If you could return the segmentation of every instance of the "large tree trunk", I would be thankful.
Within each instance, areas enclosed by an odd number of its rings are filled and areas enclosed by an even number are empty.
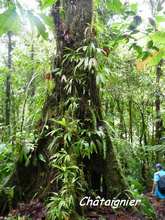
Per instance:
[[[46,192],[55,191],[57,186],[53,183],[52,185],[50,180],[54,179],[54,172],[48,165],[49,160],[51,153],[48,149],[49,144],[53,141],[53,137],[46,134],[55,128],[52,119],[61,120],[64,118],[71,121],[78,120],[78,126],[86,132],[83,134],[78,133],[77,135],[89,142],[89,148],[92,141],[96,146],[98,153],[94,152],[96,151],[91,152],[90,159],[86,156],[84,157],[78,154],[78,164],[84,164],[84,171],[89,187],[99,193],[102,193],[106,196],[114,196],[125,189],[125,182],[121,172],[121,168],[117,159],[116,158],[116,154],[111,141],[108,130],[103,119],[99,93],[99,89],[96,84],[96,70],[93,66],[90,70],[81,67],[75,72],[76,60],[65,59],[68,52],[75,53],[77,49],[85,45],[88,47],[92,42],[96,45],[95,34],[91,27],[93,15],[93,0],[66,0],[62,1],[57,1],[52,8],[52,15],[54,19],[57,46],[56,57],[54,63],[52,75],[53,81],[55,86],[54,89],[44,105],[42,121],[40,123],[41,137],[38,142],[38,146],[32,156],[32,159],[28,167],[22,165],[22,162],[17,164],[16,180],[15,184],[20,196],[29,200],[36,192],[41,197],[46,195]],[[69,152],[74,151],[73,146],[77,139],[76,135],[73,134],[69,148],[65,146],[64,138],[60,139],[58,144],[53,147],[55,152],[59,151],[61,148],[65,148]],[[103,144],[100,151],[99,148],[98,143],[100,139],[97,134],[98,130],[102,130],[104,134],[102,138],[105,142],[106,150],[106,157],[103,157]],[[69,110],[73,100],[76,102],[76,108],[72,114]],[[39,160],[39,155],[43,154],[47,162],[47,164]],[[90,51],[88,59],[95,59],[95,53]],[[64,14],[64,19],[60,14],[61,8],[63,8]],[[83,50],[79,49],[82,56],[83,56]],[[63,129],[63,133],[62,136],[64,136],[65,132]],[[90,137],[87,133],[93,134]],[[57,70],[61,70],[60,74]],[[68,90],[68,85],[70,86]]]
[[[65,17],[63,21],[60,19],[59,12],[60,1],[57,2],[52,11],[54,18],[56,28],[57,44],[57,57],[55,60],[55,68],[58,67],[64,69],[60,77],[55,74],[53,75],[56,86],[52,95],[49,99],[45,108],[45,112],[50,112],[61,117],[65,115],[66,108],[58,110],[58,106],[67,101],[69,97],[75,97],[79,100],[77,113],[75,117],[81,121],[83,125],[83,129],[92,130],[94,131],[103,128],[105,135],[106,148],[107,154],[105,160],[101,154],[93,153],[90,160],[86,158],[82,161],[85,165],[85,171],[88,170],[88,174],[87,180],[91,188],[96,189],[99,193],[101,188],[103,188],[103,194],[110,196],[114,195],[124,188],[125,185],[117,159],[106,127],[103,121],[100,99],[99,93],[99,89],[96,84],[96,70],[92,69],[87,71],[81,69],[78,74],[81,76],[83,73],[83,80],[81,81],[74,78],[75,60],[74,62],[66,61],[64,64],[62,61],[65,55],[64,47],[65,47],[75,50],[85,45],[89,45],[93,41],[96,45],[94,33],[95,33],[91,26],[93,14],[93,0],[76,0],[74,1],[63,1],[63,5]],[[70,91],[70,95],[65,88],[71,78],[73,80]],[[90,54],[90,59],[95,58],[95,54]],[[65,78],[67,82],[63,82],[62,78]],[[54,112],[54,103],[57,109]],[[93,121],[93,113],[95,118],[95,122]],[[95,145],[97,143],[95,139]]]
[[[162,133],[164,130],[163,120],[161,114],[161,93],[160,82],[162,74],[162,68],[163,60],[161,60],[158,65],[156,69],[156,89],[155,106],[156,115],[155,126],[155,144],[159,145],[161,142]],[[157,161],[163,162],[162,161],[162,154],[159,152],[157,152],[156,157]]]
[[[162,66],[163,60],[161,60],[156,69],[156,93],[155,106],[156,114],[155,131],[155,142],[156,144],[160,144],[160,139],[162,135],[163,125],[163,121],[161,115],[161,102],[160,98],[161,94],[160,84],[160,80],[162,73],[162,68],[161,70]]]

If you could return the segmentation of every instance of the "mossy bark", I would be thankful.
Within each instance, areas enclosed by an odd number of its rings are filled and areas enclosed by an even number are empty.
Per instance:
[[[92,26],[93,12],[93,0],[78,0],[72,1],[72,5],[70,0],[61,2],[59,0],[52,11],[56,28],[57,50],[57,56],[55,60],[55,68],[59,67],[65,69],[61,77],[54,75],[54,79],[57,85],[49,101],[45,108],[45,112],[49,111],[51,105],[51,112],[53,112],[57,115],[64,115],[65,109],[58,111],[54,111],[54,104],[52,105],[50,103],[56,103],[56,108],[61,105],[61,102],[66,102],[70,96],[76,97],[80,100],[79,103],[77,118],[84,122],[84,128],[91,128],[95,125],[86,124],[87,118],[91,119],[92,117],[90,109],[93,111],[96,119],[96,128],[103,127],[104,132],[106,136],[107,157],[104,160],[102,156],[94,153],[89,161],[86,157],[83,161],[86,166],[85,170],[89,174],[87,179],[90,187],[96,189],[99,193],[102,186],[103,188],[103,194],[107,196],[113,196],[121,192],[125,189],[126,185],[125,181],[122,175],[122,171],[118,161],[116,157],[116,153],[111,141],[109,134],[103,120],[100,98],[99,93],[99,89],[96,84],[96,70],[94,73],[87,71],[85,78],[85,86],[82,84],[75,81],[73,85],[71,94],[68,94],[65,90],[65,83],[61,83],[61,78],[64,74],[67,79],[73,74],[74,70],[74,65],[68,62],[65,67],[61,65],[63,57],[65,54],[64,48],[66,47],[75,50],[79,48],[84,45],[84,40],[96,42],[95,36],[91,26]],[[64,19],[61,19],[60,14],[59,7],[62,6],[64,10]],[[63,35],[67,33],[67,38]],[[101,178],[104,180],[101,183]],[[54,99],[56,96],[56,100]]]

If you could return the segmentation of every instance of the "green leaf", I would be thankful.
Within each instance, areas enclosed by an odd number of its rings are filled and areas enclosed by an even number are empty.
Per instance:
[[[134,3],[130,5],[130,7],[133,12],[137,12],[138,8],[138,4],[136,3]]]
[[[133,20],[130,25],[129,28],[130,30],[134,30],[142,23],[142,19],[141,16],[137,15],[135,16],[134,16]]]
[[[165,46],[165,32],[161,31],[157,31],[159,32],[155,32],[151,37],[151,38],[155,44],[159,46],[160,48],[164,48]]]
[[[100,4],[99,0],[95,0],[94,2],[95,2],[96,7],[99,7],[99,2]]]
[[[143,47],[141,47],[135,43],[131,46],[137,51],[138,55],[141,55],[143,51],[142,48]]]
[[[123,6],[120,0],[107,0],[106,3],[107,1],[107,5],[108,9],[114,12],[118,13],[122,11],[123,10]]]
[[[145,60],[148,56],[149,58],[150,54],[149,51],[143,51],[142,54],[142,60]]]
[[[47,16],[43,14],[39,14],[39,16],[43,19],[44,23],[50,27],[51,28],[53,28],[54,27],[53,18],[49,16]]]
[[[158,53],[154,56],[153,57],[151,60],[150,64],[153,65],[158,65],[161,60],[161,59],[165,59],[165,49],[163,49],[158,52],[160,53]]]
[[[56,2],[55,0],[41,0],[41,4],[42,8],[45,8],[49,7],[53,5],[53,3],[57,3]]]
[[[67,122],[65,118],[62,118],[62,120],[52,120],[55,122],[60,125],[64,127],[67,127]]]
[[[30,11],[28,11],[28,14],[27,12],[29,20],[32,26],[33,29],[33,26],[36,26],[39,34],[40,35],[45,39],[49,38],[48,37],[48,33],[46,32],[46,28],[44,23],[41,19],[41,18],[35,15]]]
[[[46,161],[43,155],[41,154],[39,154],[39,160],[43,162],[47,162]]]
[[[150,25],[154,27],[155,28],[156,28],[156,24],[155,19],[151,18],[149,18],[149,21]]]
[[[10,31],[14,33],[18,33],[20,30],[21,22],[19,16],[16,11],[16,9],[14,6],[8,9],[4,12],[1,14],[0,15],[0,37],[3,33],[4,34]]]
[[[153,48],[153,41],[151,39],[147,44],[147,48],[149,49]]]
[[[165,22],[165,16],[156,16],[156,20],[158,23]]]

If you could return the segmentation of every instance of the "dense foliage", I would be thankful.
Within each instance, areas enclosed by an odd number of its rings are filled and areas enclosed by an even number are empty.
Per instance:
[[[97,195],[98,191],[89,187],[84,171],[82,160],[93,160],[93,155],[100,155],[105,161],[108,153],[106,133],[109,132],[118,166],[127,188],[124,192],[124,196],[132,197],[143,200],[141,206],[136,208],[144,216],[155,218],[155,212],[144,194],[151,190],[154,165],[157,161],[164,163],[165,107],[164,93],[165,85],[164,71],[165,45],[165,35],[164,28],[165,20],[164,1],[157,1],[151,0],[148,4],[151,16],[146,19],[139,13],[138,4],[125,3],[119,0],[95,0],[93,7],[93,18],[91,27],[86,28],[85,39],[79,48],[71,48],[68,32],[63,36],[69,46],[65,50],[61,66],[56,68],[53,65],[58,47],[54,38],[54,26],[49,9],[59,1],[43,0],[36,4],[36,10],[29,9],[21,1],[6,1],[0,0],[0,45],[1,49],[0,64],[0,184],[1,193],[5,204],[3,212],[8,207],[12,211],[15,187],[10,181],[16,172],[18,164],[24,163],[27,168],[33,159],[35,165],[48,163],[50,171],[57,173],[51,177],[50,183],[58,182],[58,187],[42,197],[45,210],[39,202],[41,212],[51,220],[71,219],[76,215],[78,199],[87,192],[92,195]],[[96,74],[96,84],[99,89],[100,109],[96,110],[89,102],[88,110],[90,115],[85,122],[77,117],[79,108],[79,99],[73,91],[75,82],[85,88],[87,84],[86,73]],[[51,112],[45,116],[45,108],[48,108],[47,100],[58,85],[53,74],[57,75],[64,84],[68,96],[64,97],[55,114]],[[48,145],[48,152],[37,151],[38,143]],[[72,75],[64,75],[68,62],[73,68]],[[101,117],[106,128],[106,132],[102,126],[97,125]],[[61,17],[65,17],[63,8],[60,12]],[[49,141],[45,143],[42,138],[49,137]],[[8,217],[8,219],[17,219],[19,212],[16,217]],[[31,198],[39,198],[34,194]],[[72,8],[76,7],[73,0]],[[99,115],[101,110],[103,116]],[[40,120],[44,116],[44,121]],[[32,203],[32,207],[36,205]]]

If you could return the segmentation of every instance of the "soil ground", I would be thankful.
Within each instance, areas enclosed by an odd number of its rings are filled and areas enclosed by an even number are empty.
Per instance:
[[[136,213],[130,210],[122,210],[114,212],[115,211],[110,208],[104,207],[97,208],[88,210],[87,209],[86,215],[87,219],[92,220],[148,220],[147,218]],[[14,216],[12,217],[21,216],[25,216],[24,220],[29,220],[29,218],[33,220],[44,220],[46,215],[46,210],[44,206],[40,201],[36,200],[28,204],[20,203],[17,209],[13,209],[10,213],[9,216]],[[145,195],[148,197],[150,201],[153,205],[157,214],[157,219],[155,220],[165,220],[165,201],[157,201],[153,196],[148,193],[148,194]],[[0,220],[4,220],[8,218],[5,217],[0,217]],[[73,219],[68,219],[71,220]]]

